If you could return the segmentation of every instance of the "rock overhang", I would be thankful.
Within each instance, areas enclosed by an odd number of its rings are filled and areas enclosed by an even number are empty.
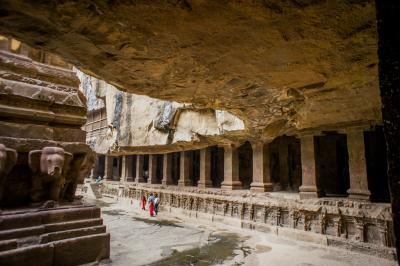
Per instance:
[[[166,100],[191,103],[196,107],[226,110],[242,119],[246,126],[246,135],[267,139],[295,131],[357,121],[381,122],[377,67],[377,45],[375,7],[374,1],[276,1],[272,0],[254,1],[111,1],[107,2],[91,1],[67,1],[59,3],[19,1],[2,1],[0,29],[2,33],[14,36],[31,45],[58,54],[87,73],[96,75],[123,90]]]

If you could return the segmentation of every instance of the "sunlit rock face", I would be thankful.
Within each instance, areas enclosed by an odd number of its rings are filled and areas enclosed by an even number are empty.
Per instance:
[[[194,105],[160,100],[144,96],[123,92],[108,83],[87,75],[77,69],[77,74],[81,82],[80,89],[87,97],[89,111],[101,109],[105,107],[107,116],[107,128],[106,133],[88,137],[88,143],[99,153],[112,153],[164,151],[173,151],[185,149],[189,147],[202,147],[218,143],[228,142],[237,135],[246,135],[243,121],[231,114],[225,111],[195,108]]]
[[[226,110],[242,119],[251,135],[258,138],[270,139],[282,134],[315,128],[325,128],[339,124],[369,121],[373,124],[381,122],[377,72],[377,45],[374,0],[353,1],[295,0],[279,1],[271,0],[239,1],[235,0],[219,1],[186,0],[180,1],[65,1],[56,4],[45,1],[3,0],[0,4],[0,32],[14,36],[35,47],[56,53],[85,72],[100,77],[124,91],[182,103],[191,103],[196,107]],[[178,133],[179,137],[188,137],[187,133]]]

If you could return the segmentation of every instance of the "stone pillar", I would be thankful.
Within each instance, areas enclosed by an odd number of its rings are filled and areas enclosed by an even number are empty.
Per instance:
[[[207,147],[200,150],[200,178],[198,182],[198,187],[203,188],[212,187],[211,172],[211,148]]]
[[[253,181],[251,184],[251,192],[260,192],[273,191],[273,185],[271,181],[270,165],[269,148],[269,144],[265,144],[261,142],[252,142],[253,158]]]
[[[239,179],[239,160],[238,151],[237,147],[236,147],[232,145],[225,145],[224,148],[224,180],[221,185],[222,190],[223,189],[230,190],[240,189],[242,188],[242,184],[240,180]]]
[[[140,183],[141,183],[145,182],[144,175],[143,177],[144,172],[143,171],[144,159],[144,155],[137,155],[136,164],[136,177],[135,182]]]
[[[347,142],[349,158],[350,189],[347,191],[349,194],[349,198],[365,200],[369,200],[371,194],[368,188],[367,170],[367,166],[365,152],[364,140],[364,136],[363,131],[356,131],[347,133]]]
[[[314,135],[301,136],[301,151],[302,173],[302,184],[299,189],[300,193],[300,198],[303,199],[312,198],[316,198],[320,196],[320,190],[318,187],[318,182],[316,174],[315,156],[314,139]]]
[[[171,153],[167,153],[163,155],[163,175],[162,184],[165,185],[172,185],[173,183],[172,177],[173,159],[173,154]]]
[[[133,155],[128,155],[130,156],[126,156],[126,181],[128,182],[132,182],[133,180]]]
[[[180,155],[180,177],[178,183],[179,186],[189,186],[191,185],[190,174],[190,159],[189,152],[183,151]]]
[[[156,154],[153,154],[149,155],[149,174],[148,181],[146,181],[150,184],[156,184],[157,182],[157,156]]]
[[[113,179],[113,157],[111,156],[106,155],[105,158],[105,170],[104,179],[111,180]]]
[[[132,156],[128,155],[126,155],[122,157],[122,166],[121,181],[127,182],[129,181],[133,181],[133,172],[132,174],[133,167],[132,162],[133,164],[133,160]]]
[[[126,170],[127,166],[127,156],[125,155],[124,154],[121,158],[122,167],[121,168],[121,176],[120,181],[126,182],[127,168]]]

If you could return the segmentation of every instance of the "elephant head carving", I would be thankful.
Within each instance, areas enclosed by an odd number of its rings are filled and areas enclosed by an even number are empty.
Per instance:
[[[5,189],[6,177],[16,163],[17,161],[17,154],[16,150],[8,148],[7,148],[2,144],[0,144],[0,202],[2,201],[4,189]]]
[[[69,169],[68,173],[66,174],[66,178],[64,187],[62,191],[61,196],[65,199],[72,201],[74,198],[76,190],[78,184],[82,184],[85,178],[89,175],[92,168],[95,162],[95,154],[92,152],[81,154],[74,154],[74,158]]]
[[[41,150],[34,150],[29,153],[29,165],[31,169],[34,173],[39,173],[47,175],[56,178],[60,177],[62,173],[66,170],[72,158],[72,154],[64,151],[64,149],[57,147],[45,147]]]
[[[34,150],[29,153],[29,165],[33,173],[31,193],[31,199],[34,201],[39,201],[42,199],[59,200],[60,192],[65,180],[64,175],[67,171],[73,156],[72,154],[64,151],[64,149],[57,147],[45,147],[41,150]],[[43,191],[43,183],[50,183],[50,187],[49,191]]]

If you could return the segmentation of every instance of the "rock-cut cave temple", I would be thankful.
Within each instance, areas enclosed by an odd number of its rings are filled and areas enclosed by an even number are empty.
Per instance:
[[[100,208],[81,202],[75,192],[137,200],[144,194],[156,191],[162,200],[162,208],[188,216],[286,237],[364,252],[376,256],[396,259],[399,180],[398,92],[392,88],[398,85],[398,41],[389,25],[397,19],[392,10],[399,10],[399,5],[368,0],[356,1],[303,0],[217,1],[180,0],[162,1],[43,1],[5,0],[0,3],[0,265],[77,265],[107,259],[110,254],[110,236],[102,222]],[[103,178],[101,186],[93,181]]]

